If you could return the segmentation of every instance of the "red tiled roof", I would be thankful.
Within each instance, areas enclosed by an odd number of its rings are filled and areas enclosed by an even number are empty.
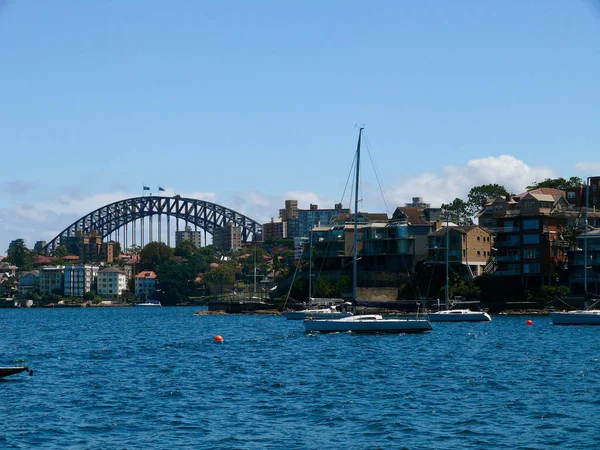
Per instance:
[[[142,271],[136,275],[136,278],[147,278],[152,279],[156,278],[156,274],[152,271]]]
[[[566,195],[564,190],[559,189],[542,187],[543,188],[539,188],[528,191],[525,192],[517,195],[514,197],[522,197],[529,193],[534,194],[556,195],[561,195],[565,196]]]

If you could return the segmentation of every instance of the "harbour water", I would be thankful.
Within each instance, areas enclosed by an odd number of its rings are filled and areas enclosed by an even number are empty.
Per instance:
[[[433,332],[417,335],[304,335],[302,324],[275,316],[247,315],[195,316],[196,307],[159,308],[13,309],[0,310],[0,365],[28,365],[35,371],[33,377],[21,374],[0,380],[0,448],[63,448],[109,449],[158,448],[222,449],[529,449],[562,448],[580,449],[600,447],[600,434],[595,423],[600,409],[600,327],[554,327],[547,316],[494,316],[490,323],[435,323]],[[223,344],[212,343],[216,334],[224,337]]]

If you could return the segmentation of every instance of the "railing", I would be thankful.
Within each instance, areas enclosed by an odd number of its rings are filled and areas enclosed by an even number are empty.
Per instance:
[[[516,227],[512,226],[514,227],[493,227],[491,228],[492,232],[499,233],[507,233],[520,232],[520,227]]]
[[[521,246],[520,241],[516,240],[516,241],[509,240],[511,241],[505,241],[497,242],[499,241],[494,242],[494,246],[497,247],[510,247]]]
[[[516,276],[521,275],[521,274],[520,270],[497,270],[492,274],[495,276]]]
[[[518,261],[521,259],[519,255],[507,255],[501,256],[497,255],[496,258],[497,261]]]

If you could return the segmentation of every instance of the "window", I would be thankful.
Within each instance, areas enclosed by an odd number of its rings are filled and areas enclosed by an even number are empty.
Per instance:
[[[539,237],[541,237],[537,234],[526,234],[524,235],[523,236],[523,244],[539,244]]]
[[[480,236],[477,236],[477,241],[480,241],[481,240]]]
[[[525,248],[523,251],[523,258],[526,259],[534,259],[539,258],[539,256],[540,252],[538,248]]]
[[[525,219],[527,220],[523,220],[523,230],[534,230],[539,229],[539,220],[537,219]]]
[[[574,192],[568,192],[567,194],[567,198],[570,199],[575,199],[576,197],[576,193]]]
[[[481,251],[478,250],[477,252],[477,256],[481,256]]]
[[[523,265],[523,271],[525,274],[534,273],[539,273],[540,271],[540,264],[538,263],[527,263]]]

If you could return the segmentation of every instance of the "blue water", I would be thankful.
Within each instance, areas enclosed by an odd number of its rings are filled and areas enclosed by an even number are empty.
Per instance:
[[[600,448],[600,430],[596,423],[600,407],[600,327],[554,327],[547,316],[495,316],[491,323],[434,324],[434,331],[418,335],[354,335],[350,334],[304,335],[301,323],[274,316],[194,316],[195,308],[159,308],[56,309],[0,310],[0,365],[28,364],[35,372],[32,378],[23,373],[0,380],[0,448],[60,448],[113,449],[155,448],[226,449],[485,449]],[[222,344],[212,343],[217,333],[225,338]]]

